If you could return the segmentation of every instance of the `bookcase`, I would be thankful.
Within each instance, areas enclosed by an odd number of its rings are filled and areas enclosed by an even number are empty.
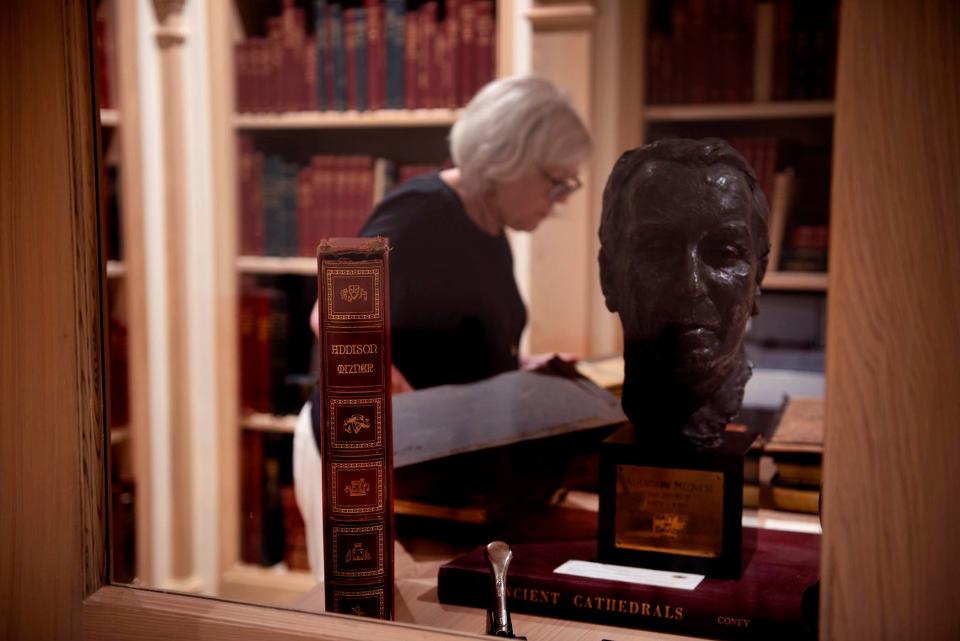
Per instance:
[[[760,315],[754,319],[747,340],[751,358],[757,366],[822,370],[827,286],[827,258],[834,104],[833,93],[837,42],[838,1],[799,2],[792,0],[650,0],[644,28],[646,36],[645,102],[642,113],[645,139],[718,136],[728,140],[752,165],[770,205],[770,260],[759,303]]]
[[[292,493],[292,434],[296,416],[316,385],[317,354],[307,318],[316,296],[316,246],[321,237],[355,235],[374,205],[394,185],[419,173],[439,168],[448,162],[447,135],[462,106],[483,83],[510,70],[512,2],[508,0],[335,0],[209,3],[211,65],[231,72],[212,77],[213,120],[225,123],[214,136],[218,234],[226,240],[218,278],[225,356],[220,365],[236,373],[218,381],[222,422],[221,443],[220,594],[230,598],[251,598],[283,605],[314,585],[307,570],[304,531]]]

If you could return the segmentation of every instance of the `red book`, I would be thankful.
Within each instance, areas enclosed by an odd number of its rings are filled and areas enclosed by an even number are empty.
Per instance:
[[[694,590],[661,587],[615,580],[590,578],[554,572],[568,561],[593,561],[596,557],[596,541],[518,544],[511,546],[514,555],[507,574],[508,609],[516,612],[713,638],[738,639],[804,639],[809,635],[801,618],[801,599],[804,591],[818,580],[820,535],[744,528],[744,572],[740,581],[705,578]],[[487,608],[491,598],[490,573],[481,547],[440,567],[438,579],[438,599],[443,603]]]
[[[461,92],[460,103],[464,105],[470,101],[477,88],[477,84],[475,80],[477,74],[476,41],[476,13],[473,0],[462,0],[460,7],[460,18],[459,22],[460,32],[460,56],[459,60],[460,66],[459,71],[460,79],[459,83]]]
[[[324,519],[326,607],[328,611],[386,619],[393,618],[393,481],[390,380],[388,241],[382,238],[334,239],[322,242],[318,250],[318,286],[320,314],[320,395],[323,417]]]
[[[449,89],[450,93],[444,106],[455,108],[462,104],[462,95],[460,65],[461,48],[460,39],[460,0],[446,0],[446,11],[443,29],[446,35],[447,53],[445,63],[445,73],[449,74]]]
[[[419,107],[419,96],[417,92],[419,38],[419,21],[418,14],[408,10],[404,16],[405,25],[404,56],[404,106],[408,109],[413,109]]]
[[[272,412],[270,371],[271,353],[271,330],[274,292],[264,289],[245,286],[241,293],[239,314],[240,326],[239,338],[241,359],[240,377],[241,381],[241,406],[244,411],[251,412],[268,413]]]
[[[316,236],[314,216],[316,194],[314,182],[312,180],[312,167],[308,165],[297,173],[296,186],[297,225],[298,239],[298,256],[311,257],[315,254],[316,245],[319,240]]]
[[[259,565],[262,559],[263,483],[263,459],[262,442],[259,433],[249,430],[243,430],[241,438],[241,480],[240,533],[241,560],[246,563]]]
[[[431,1],[424,4],[418,12],[419,23],[418,28],[419,33],[417,55],[417,94],[419,102],[418,106],[426,108],[437,108],[437,91],[435,79],[434,50],[434,39],[436,35],[436,25],[437,7],[436,3]]]
[[[303,98],[302,108],[308,110],[314,111],[319,109],[318,91],[317,82],[318,72],[317,49],[314,39],[309,38],[305,40],[303,52],[305,62],[303,70],[304,75],[303,84],[305,94]]]
[[[346,86],[346,104],[347,110],[357,110],[357,59],[356,55],[357,39],[356,31],[358,24],[356,14],[358,10],[354,7],[344,10],[344,39]]]
[[[775,5],[775,24],[772,78],[772,99],[780,101],[789,99],[790,61],[790,53],[792,41],[792,31],[791,27],[793,15],[793,5],[792,0],[779,0]]]
[[[367,87],[368,109],[375,110],[384,108],[386,89],[386,45],[384,23],[384,8],[379,0],[365,0],[364,4],[366,13],[367,43]]]
[[[330,156],[314,156],[312,163],[314,170],[314,180],[316,184],[316,207],[314,215],[314,231],[317,244],[321,239],[333,236],[334,196],[334,159]],[[311,255],[315,255],[316,245],[314,245]]]
[[[486,84],[493,80],[495,76],[495,32],[493,4],[491,0],[478,0],[475,7],[476,23],[476,72],[474,94]]]

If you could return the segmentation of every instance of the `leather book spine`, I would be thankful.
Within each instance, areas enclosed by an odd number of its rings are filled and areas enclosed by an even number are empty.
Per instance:
[[[326,611],[385,619],[393,618],[393,457],[391,424],[388,272],[386,239],[335,239],[322,240],[318,248],[318,286],[320,306],[320,397],[323,428],[325,577]]]

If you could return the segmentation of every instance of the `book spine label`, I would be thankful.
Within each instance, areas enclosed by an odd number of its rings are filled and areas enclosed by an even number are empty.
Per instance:
[[[382,239],[339,240],[322,242],[318,251],[320,318],[320,365],[325,489],[324,509],[326,608],[330,611],[391,620],[393,607],[392,444],[391,429],[388,278],[386,241]]]

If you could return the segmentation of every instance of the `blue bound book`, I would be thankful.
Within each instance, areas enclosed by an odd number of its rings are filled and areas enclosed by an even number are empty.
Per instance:
[[[365,9],[359,7],[353,14],[355,22],[354,31],[356,42],[356,48],[355,52],[356,58],[355,72],[356,90],[356,110],[361,111],[368,110],[368,85],[367,80],[368,74],[367,63],[368,53],[367,38],[366,15]]]
[[[332,55],[333,61],[333,102],[332,109],[339,111],[346,111],[346,67],[344,43],[344,27],[341,7],[336,3],[329,6],[329,51]]]
[[[322,111],[332,108],[327,102],[328,91],[326,70],[328,53],[327,48],[328,37],[327,30],[327,0],[314,0],[314,36],[316,55],[316,68],[317,80],[316,84],[317,98],[317,108]]]
[[[283,256],[282,223],[282,217],[281,213],[282,205],[282,160],[272,155],[266,155],[263,164],[263,240],[264,254],[268,256]]]
[[[386,37],[386,107],[392,109],[404,109],[405,38],[405,13],[404,0],[386,0],[385,9]]]
[[[283,180],[283,216],[282,220],[283,256],[298,256],[297,204],[297,176],[301,167],[294,163],[286,162],[284,167]]]

